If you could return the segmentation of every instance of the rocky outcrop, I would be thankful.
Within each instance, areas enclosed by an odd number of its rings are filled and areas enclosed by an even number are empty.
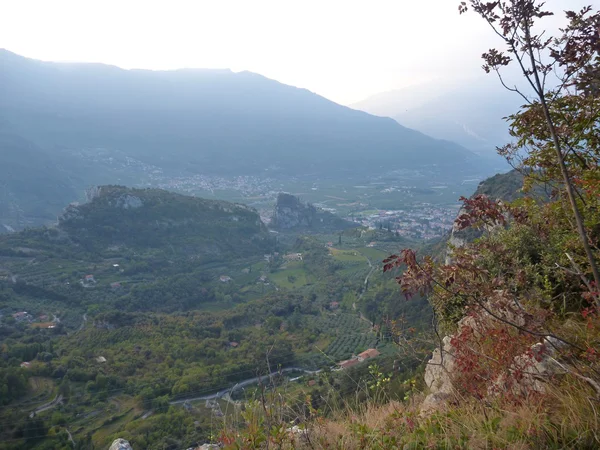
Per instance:
[[[446,336],[442,341],[441,345],[435,349],[432,356],[425,369],[424,380],[429,390],[429,393],[424,400],[421,406],[421,414],[427,414],[444,407],[454,393],[454,388],[452,384],[452,374],[454,370],[454,362],[453,349],[450,336]]]
[[[557,360],[559,350],[563,347],[564,343],[555,338],[547,337],[540,342],[534,344],[525,352],[515,357],[513,364],[494,380],[490,382],[486,392],[489,397],[511,395],[525,398],[532,393],[545,393],[547,384],[553,376],[567,371],[566,367]],[[425,369],[424,380],[429,392],[421,405],[420,411],[421,415],[427,415],[435,411],[443,409],[454,398],[455,390],[453,383],[456,372],[455,349],[452,343],[454,338],[460,335],[462,331],[468,327],[476,339],[483,339],[489,324],[497,320],[485,311],[477,320],[472,316],[466,316],[458,322],[456,333],[443,338],[440,344],[435,350]],[[527,327],[527,316],[513,308],[503,296],[503,291],[496,291],[497,296],[488,300],[485,308],[493,312],[495,316],[520,327]]]
[[[109,450],[133,450],[130,444],[127,440],[119,438],[114,441],[110,447]]]
[[[281,193],[278,196],[273,216],[272,223],[273,227],[282,230],[287,230],[301,228],[311,228],[316,225],[317,217],[317,211],[315,207],[309,204],[303,204],[300,199],[289,194]]]
[[[488,389],[488,395],[492,396],[497,395],[501,395],[509,390],[512,394],[517,396],[529,394],[533,392],[542,393],[546,393],[548,380],[557,374],[566,373],[566,367],[555,359],[560,348],[564,347],[565,344],[555,338],[547,337],[541,342],[534,344],[528,352],[515,358],[515,362],[506,374],[501,375]],[[514,383],[514,373],[519,372],[519,377],[518,382]]]
[[[460,230],[458,224],[455,222],[453,225],[449,239],[447,243],[447,246],[445,258],[445,264],[447,265],[451,264],[452,260],[452,249],[459,248],[465,246],[469,242],[468,237],[464,232]],[[465,212],[463,208],[461,208],[458,213],[457,217],[460,217]]]
[[[478,195],[485,195],[491,199],[509,202],[524,196],[522,188],[524,179],[522,174],[515,169],[507,173],[495,175],[481,182],[476,191],[471,197],[472,198]],[[455,222],[448,241],[449,246],[446,251],[445,264],[450,264],[452,260],[452,248],[459,248],[476,239],[482,236],[483,232],[479,230],[471,229],[467,229],[461,230]],[[544,191],[536,187],[533,192],[537,198],[542,198],[546,195]],[[465,213],[465,209],[461,208],[458,213],[457,218]]]
[[[278,195],[271,223],[272,228],[284,231],[289,230],[316,231],[329,231],[342,230],[355,227],[354,223],[344,220],[329,212],[321,210],[310,204],[303,203],[298,197],[285,193],[281,193]]]

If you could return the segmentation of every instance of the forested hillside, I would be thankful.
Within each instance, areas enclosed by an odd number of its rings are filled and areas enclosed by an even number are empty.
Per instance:
[[[63,170],[61,166],[62,160],[55,158],[51,151],[45,151],[31,142],[13,133],[0,118],[0,150],[2,161],[0,165],[0,233],[4,233],[12,229],[18,230],[31,225],[36,224],[53,222],[61,209],[67,203],[78,199],[79,195],[74,186],[81,184],[81,180],[70,179],[72,175]]]

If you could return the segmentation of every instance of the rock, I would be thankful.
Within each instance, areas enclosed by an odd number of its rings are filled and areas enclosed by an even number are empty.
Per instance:
[[[127,209],[135,209],[143,206],[143,201],[139,197],[132,195],[126,194],[128,195],[123,195],[118,198],[116,202],[116,207]]]
[[[272,228],[280,230],[298,230],[325,231],[342,230],[355,227],[356,225],[341,218],[327,211],[319,209],[312,205],[301,202],[299,198],[287,193],[280,193],[278,195],[271,223]]]
[[[555,358],[558,349],[564,347],[564,343],[548,336],[541,342],[534,344],[528,352],[515,358],[515,361],[508,373],[500,376],[488,389],[488,395],[501,395],[509,390],[513,395],[524,396],[534,392],[542,394],[546,392],[546,385],[549,379],[553,376],[561,373],[565,373],[565,369]],[[515,376],[519,373],[518,377]]]
[[[119,438],[114,441],[110,447],[109,450],[133,450],[129,442],[126,440]]]
[[[425,369],[424,380],[429,390],[429,394],[422,403],[420,411],[421,415],[425,415],[437,410],[444,408],[448,401],[455,393],[452,382],[452,378],[455,367],[454,349],[451,343],[453,336],[445,336],[442,341],[442,348],[436,348]],[[486,301],[486,308],[491,311],[498,317],[520,326],[526,326],[527,318],[507,297],[506,292],[497,289],[492,297]],[[477,319],[470,315],[463,317],[457,324],[457,334],[467,328],[472,329],[474,338],[480,338],[486,331],[486,321],[497,321],[488,313],[483,311],[481,317]],[[535,370],[545,370],[543,360],[539,364],[536,359],[540,359],[542,344],[538,344],[541,347],[532,348],[532,355],[528,356],[529,360],[515,361],[515,371],[518,366],[527,366]],[[488,393],[499,392],[510,384],[508,378],[500,378],[488,388]],[[539,389],[539,382],[534,374],[522,378],[524,382],[537,390]]]
[[[445,336],[442,342],[442,346],[435,349],[432,356],[425,369],[424,380],[429,389],[429,393],[421,405],[420,413],[424,415],[444,407],[449,399],[454,393],[454,389],[451,378],[455,363],[453,353],[453,348],[450,336]]]
[[[434,412],[444,409],[452,397],[451,395],[446,393],[440,392],[430,393],[423,401],[420,406],[419,413],[421,417],[429,415]]]

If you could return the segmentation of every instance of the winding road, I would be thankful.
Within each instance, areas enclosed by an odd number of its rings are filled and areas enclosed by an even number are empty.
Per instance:
[[[219,399],[249,385],[255,384],[259,382],[281,373],[285,373],[297,371],[309,374],[316,374],[321,372],[321,370],[313,371],[308,370],[295,367],[291,367],[272,372],[270,374],[252,378],[240,382],[229,388],[202,396],[185,398],[174,400],[168,403],[172,405],[181,404],[192,401],[199,401],[215,399]]]
[[[51,401],[37,408],[33,411],[31,413],[29,417],[32,418],[37,414],[39,413],[47,410],[53,408],[62,402],[63,398],[64,398],[62,394],[59,394]]]

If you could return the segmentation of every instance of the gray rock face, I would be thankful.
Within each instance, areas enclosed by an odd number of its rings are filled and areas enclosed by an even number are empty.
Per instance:
[[[110,447],[109,450],[133,450],[129,442],[126,440],[119,438],[114,441]]]
[[[115,206],[119,208],[128,209],[135,209],[143,206],[143,201],[139,197],[127,194],[122,196],[117,199]]]
[[[311,228],[316,217],[317,210],[313,206],[304,204],[296,197],[289,194],[281,193],[278,196],[274,212],[272,223],[278,229],[286,230],[298,228]]]
[[[555,359],[560,348],[564,346],[562,342],[552,338],[545,338],[542,342],[536,343],[526,352],[515,357],[512,366],[494,380],[490,380],[487,389],[487,396],[500,396],[510,393],[517,396],[526,396],[533,392],[545,393],[547,383],[552,376],[565,372],[565,367]],[[429,389],[429,393],[423,402],[420,409],[421,416],[444,408],[449,400],[454,397],[455,390],[452,382],[456,369],[454,354],[455,350],[451,343],[453,336],[445,336],[440,346],[436,348],[425,369],[424,380]],[[521,327],[527,327],[526,317],[504,297],[504,291],[498,290],[487,302],[487,308],[500,318]],[[460,320],[457,325],[458,329],[457,334],[466,328],[470,328],[477,339],[483,338],[486,331],[485,322],[498,320],[486,313],[478,320],[471,316],[467,316]]]
[[[271,224],[273,228],[281,230],[295,230],[330,231],[347,229],[356,226],[351,222],[349,222],[327,211],[321,210],[310,204],[305,204],[301,202],[299,198],[289,194],[281,193],[278,196]]]
[[[550,378],[558,374],[565,373],[565,366],[560,363],[555,359],[559,349],[565,346],[564,343],[548,336],[541,342],[534,344],[531,348],[529,352],[515,358],[514,363],[508,372],[498,377],[488,389],[488,396],[501,395],[505,392],[510,389],[514,395],[526,395],[533,392],[542,393],[546,392],[547,383]],[[514,382],[513,372],[520,372],[522,375],[518,378],[518,382]]]
[[[95,198],[100,196],[101,192],[101,187],[97,186],[92,186],[94,187],[91,187],[85,191],[86,202],[90,202],[94,200]]]
[[[432,356],[425,369],[424,380],[429,389],[429,393],[421,405],[421,414],[424,415],[439,409],[443,408],[448,400],[454,392],[451,378],[455,365],[453,353],[453,348],[450,335],[443,338],[441,346],[436,348]]]
[[[59,223],[65,221],[79,220],[83,217],[79,208],[79,203],[74,202],[65,207],[61,215],[58,219]]]

